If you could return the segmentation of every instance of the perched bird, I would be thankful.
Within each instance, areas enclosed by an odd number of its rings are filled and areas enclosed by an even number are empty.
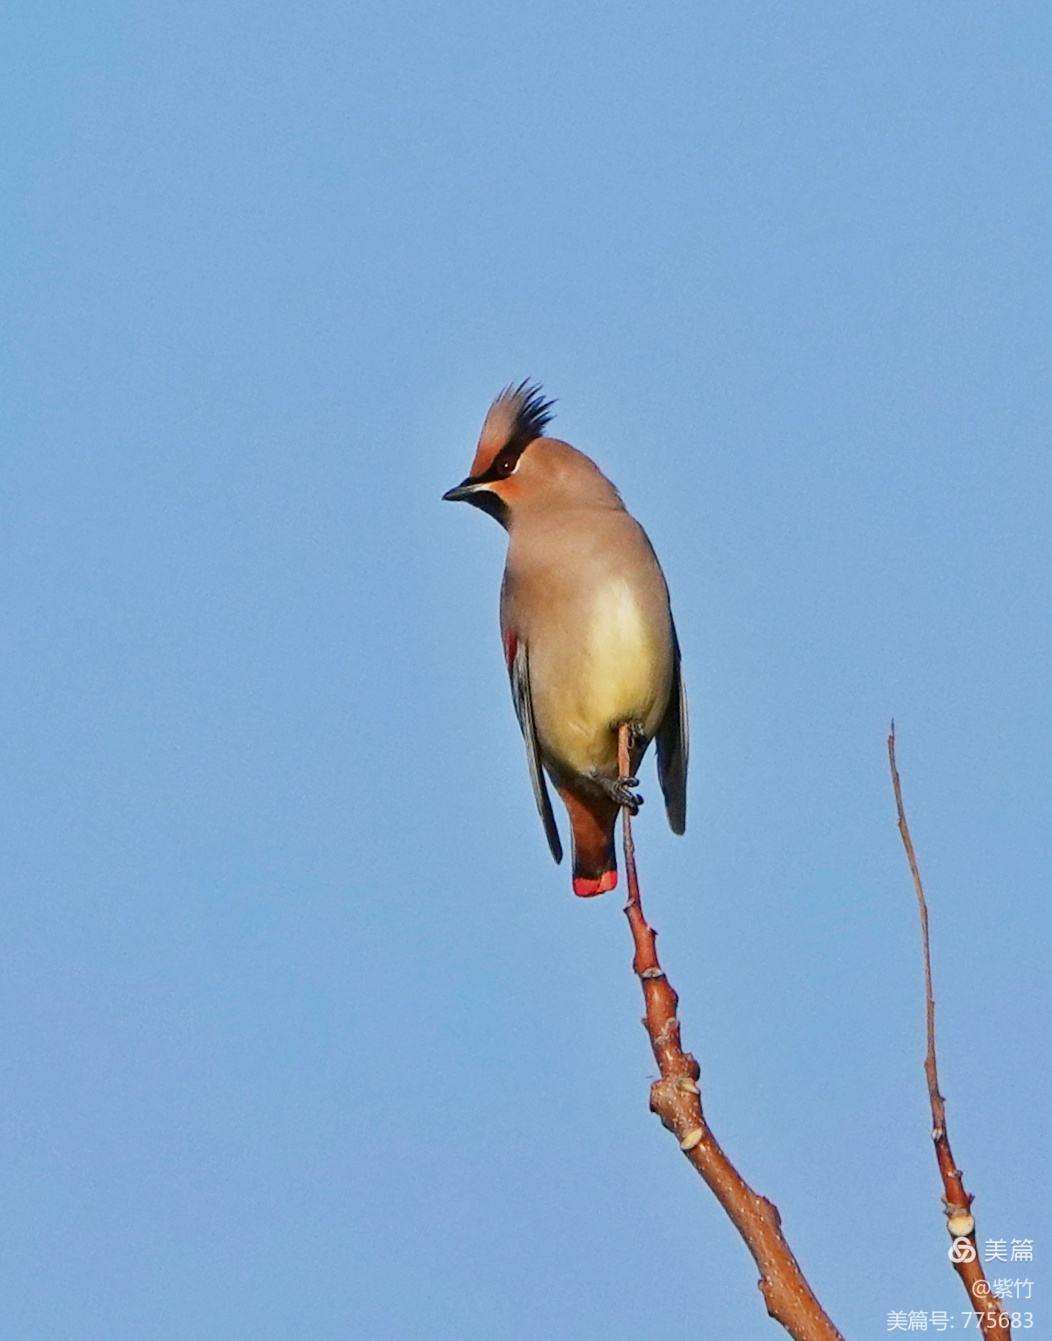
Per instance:
[[[580,896],[598,895],[617,886],[615,827],[620,806],[638,811],[637,778],[618,775],[618,727],[630,725],[630,774],[635,774],[650,742],[656,738],[658,771],[670,826],[677,835],[685,832],[688,726],[678,644],[664,576],[646,533],[625,508],[618,492],[590,458],[563,441],[545,435],[553,403],[544,399],[539,387],[525,383],[502,390],[487,412],[469,476],[442,496],[447,501],[466,501],[495,517],[510,534],[499,610],[502,639],[536,802],[554,859],[561,862],[562,848],[545,779],[546,771],[567,808],[573,837],[573,891]]]

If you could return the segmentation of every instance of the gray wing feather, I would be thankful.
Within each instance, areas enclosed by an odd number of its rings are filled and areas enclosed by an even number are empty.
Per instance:
[[[542,767],[536,734],[529,678],[528,651],[525,642],[520,641],[509,669],[515,709],[525,743],[530,776],[535,799],[544,827],[549,847],[556,862],[562,862],[563,851]]]
[[[656,736],[658,776],[664,796],[669,826],[675,834],[682,835],[686,830],[686,792],[689,743],[687,701],[682,677],[680,651],[677,636],[673,625],[674,669],[669,702]]]

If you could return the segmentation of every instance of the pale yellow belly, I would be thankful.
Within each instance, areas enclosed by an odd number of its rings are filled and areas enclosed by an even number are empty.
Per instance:
[[[616,727],[621,721],[641,722],[648,738],[654,734],[667,705],[672,669],[670,632],[666,611],[658,610],[648,618],[628,583],[612,582],[596,593],[579,623],[567,630],[571,634],[557,646],[531,646],[530,664],[535,716],[543,755],[550,763],[577,773],[612,772],[616,767]]]

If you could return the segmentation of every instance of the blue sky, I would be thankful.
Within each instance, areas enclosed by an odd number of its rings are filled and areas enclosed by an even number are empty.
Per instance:
[[[527,374],[559,398],[557,431],[598,458],[650,532],[670,579],[694,715],[689,829],[675,840],[652,803],[637,826],[642,879],[715,1129],[749,1180],[777,1202],[805,1271],[847,1336],[879,1337],[891,1309],[959,1311],[965,1299],[949,1267],[926,1111],[917,922],[889,790],[883,740],[894,713],[910,817],[930,891],[944,1084],[955,1150],[976,1200],[980,1236],[1036,1239],[1034,1312],[1048,1311],[1048,1176],[1049,690],[1049,12],[1043,5],[440,6],[190,3],[15,6],[5,17],[5,357],[3,902],[0,1331],[17,1337],[621,1337],[672,1334],[771,1336],[744,1248],[646,1108],[652,1073],[619,897],[579,902],[549,858],[534,811],[495,630],[503,535],[488,518],[438,501],[465,472],[489,397]]]

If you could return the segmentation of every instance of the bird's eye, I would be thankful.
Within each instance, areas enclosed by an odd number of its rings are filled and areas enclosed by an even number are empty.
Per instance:
[[[493,466],[494,472],[501,478],[506,478],[514,471],[518,460],[518,453],[506,450],[498,455]]]

